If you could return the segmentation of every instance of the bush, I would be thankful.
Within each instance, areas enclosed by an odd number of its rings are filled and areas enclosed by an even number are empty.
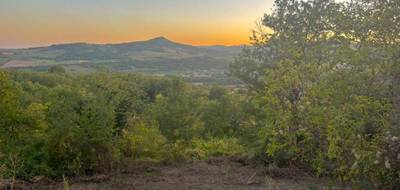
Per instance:
[[[206,159],[211,157],[222,156],[226,156],[231,155],[240,154],[245,152],[244,147],[239,143],[238,139],[232,137],[230,138],[210,138],[209,140],[199,139],[193,140],[193,147],[189,152],[192,158],[197,159]]]
[[[166,142],[165,137],[161,135],[161,133],[158,128],[153,125],[146,123],[142,121],[138,121],[140,122],[133,124],[123,131],[122,134],[119,147],[124,158],[136,160],[141,159],[149,159],[162,160],[162,153],[164,150],[164,146]],[[132,123],[132,121],[129,122]]]
[[[57,66],[53,66],[49,68],[48,72],[51,73],[66,73],[66,71],[64,67],[60,65],[55,65]]]
[[[64,176],[88,175],[101,172],[109,172],[118,164],[124,164],[141,160],[179,162],[240,153],[244,152],[244,148],[239,144],[238,139],[223,137],[235,135],[230,128],[240,128],[243,115],[235,114],[239,108],[235,103],[239,99],[229,98],[229,94],[216,91],[210,96],[213,100],[208,99],[207,89],[202,87],[193,88],[179,79],[164,78],[162,83],[160,79],[140,77],[133,75],[101,73],[82,75],[43,73],[10,73],[0,72],[0,170],[2,177],[11,178],[28,179],[41,175],[57,178]],[[217,130],[205,132],[206,124],[208,129],[215,127],[223,130]],[[225,112],[215,117],[202,117]],[[155,80],[158,85],[151,85]],[[224,109],[218,109],[221,105]]]
[[[47,142],[47,149],[49,156],[49,166],[53,169],[56,176],[67,175],[85,174],[110,170],[115,159],[115,153],[114,140],[112,135],[113,129],[113,114],[111,105],[100,95],[96,96],[83,90],[64,87],[57,87],[53,92],[49,105],[48,118],[51,128],[48,133],[49,135]]]
[[[164,148],[165,150],[163,156],[163,161],[173,163],[178,162],[182,162],[191,160],[191,158],[189,154],[188,155],[188,150],[190,150],[190,144],[188,144],[188,142],[181,140],[177,140],[177,141],[165,145]]]
[[[199,139],[194,139],[190,142],[182,141],[180,140],[173,143],[167,144],[165,147],[166,151],[165,151],[163,156],[165,159],[165,161],[172,162],[177,162],[198,160],[202,160],[207,159],[212,157],[233,155],[245,153],[245,147],[239,143],[238,139],[231,137],[229,138],[221,138]]]

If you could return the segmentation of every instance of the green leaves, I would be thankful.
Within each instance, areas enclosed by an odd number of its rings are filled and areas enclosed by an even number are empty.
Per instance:
[[[80,75],[76,74],[32,73],[0,73],[0,108],[0,145],[1,151],[0,164],[6,167],[5,177],[30,178],[36,175],[43,175],[54,177],[89,174],[97,172],[107,172],[116,166],[138,160],[147,159],[155,161],[175,161],[183,159],[203,159],[212,156],[242,153],[247,139],[253,140],[256,135],[253,126],[246,117],[253,115],[243,112],[242,107],[255,113],[253,105],[243,101],[247,99],[241,95],[231,95],[225,88],[219,87],[212,88],[191,86],[178,77],[148,77],[132,74],[99,72],[92,74]]]
[[[396,1],[353,1],[349,3],[338,3],[329,0],[321,1],[276,0],[274,11],[264,17],[264,26],[270,28],[273,32],[254,35],[254,45],[245,49],[232,67],[232,72],[251,88],[256,88],[257,96],[261,96],[266,120],[265,129],[261,130],[266,141],[265,150],[270,158],[280,164],[290,164],[294,162],[301,165],[311,166],[319,174],[333,174],[343,180],[358,182],[366,179],[378,186],[382,182],[386,183],[393,178],[382,178],[381,174],[389,171],[383,168],[377,168],[373,163],[372,154],[380,149],[384,134],[394,132],[393,126],[397,126],[398,101],[398,81],[394,80],[398,74],[398,56],[392,53],[400,50],[398,13],[400,6]]]

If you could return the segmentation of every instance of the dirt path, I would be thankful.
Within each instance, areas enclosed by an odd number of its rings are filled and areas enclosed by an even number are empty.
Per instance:
[[[69,185],[69,189],[74,190],[169,190],[261,190],[269,189],[276,190],[302,189],[306,190],[313,189],[336,189],[334,188],[328,188],[329,180],[319,179],[313,178],[306,175],[295,175],[301,177],[292,178],[288,178],[289,174],[285,174],[283,169],[278,175],[275,171],[275,176],[280,175],[279,177],[270,177],[271,175],[266,174],[266,169],[263,167],[244,163],[239,160],[223,158],[212,159],[212,160],[183,164],[172,166],[145,166],[141,165],[131,168],[126,168],[125,170],[111,176],[100,175],[92,177],[76,179],[72,180]],[[58,183],[53,186],[38,186],[33,189],[63,189],[62,183]]]

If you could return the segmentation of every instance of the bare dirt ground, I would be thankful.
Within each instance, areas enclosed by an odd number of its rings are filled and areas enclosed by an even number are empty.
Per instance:
[[[111,175],[101,175],[71,179],[67,186],[71,190],[192,190],[263,190],[267,189],[272,190],[292,190],[331,189],[340,189],[331,187],[332,181],[325,179],[317,178],[309,176],[305,173],[295,172],[283,169],[268,169],[263,166],[247,163],[240,159],[224,158],[216,158],[206,161],[200,161],[176,165],[160,166],[142,164],[130,167]],[[30,189],[64,189],[65,184],[61,182],[55,182],[53,183],[45,182],[46,185],[34,184],[24,186]]]

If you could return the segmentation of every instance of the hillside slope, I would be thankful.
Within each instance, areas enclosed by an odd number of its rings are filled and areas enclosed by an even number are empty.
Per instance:
[[[184,75],[203,75],[200,73],[216,74],[220,74],[226,71],[227,66],[240,51],[241,46],[195,46],[178,43],[169,40],[163,37],[159,37],[150,40],[116,44],[99,44],[77,43],[53,45],[44,47],[21,49],[0,50],[0,68],[12,69],[35,70],[46,70],[50,67],[56,65],[62,65],[72,72],[81,72],[92,71],[101,68],[116,71],[133,71],[156,74],[163,74],[184,73]]]

